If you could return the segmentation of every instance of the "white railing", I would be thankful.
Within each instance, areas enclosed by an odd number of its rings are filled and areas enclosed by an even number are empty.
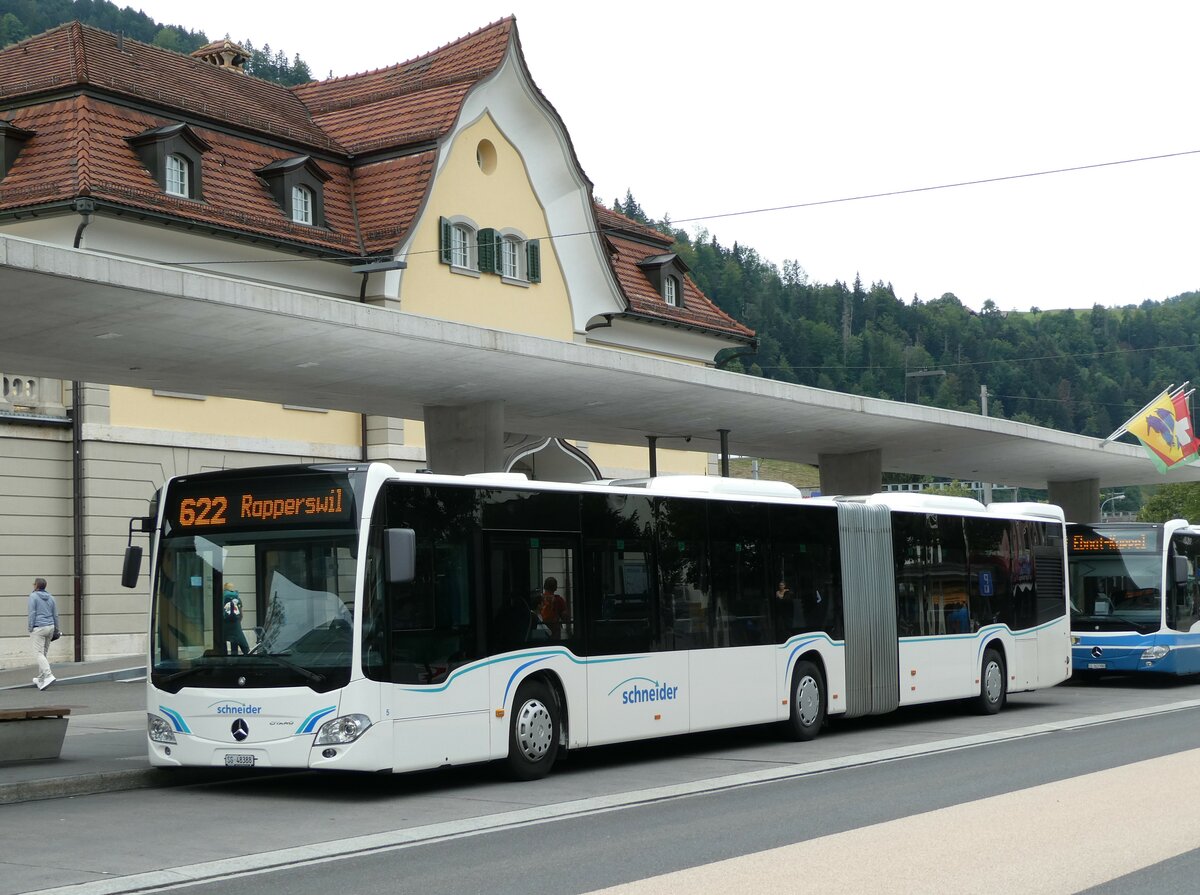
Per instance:
[[[66,416],[66,410],[63,404],[63,380],[8,373],[0,373],[0,411],[58,416]]]

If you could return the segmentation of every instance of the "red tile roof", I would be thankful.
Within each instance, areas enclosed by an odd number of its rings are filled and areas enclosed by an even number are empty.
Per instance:
[[[665,324],[687,326],[716,331],[746,341],[754,338],[754,332],[718,308],[687,275],[683,279],[682,306],[671,306],[652,284],[639,262],[671,251],[673,240],[655,229],[596,204],[595,209],[598,223],[610,246],[612,264],[631,311],[635,315],[654,319]]]
[[[437,143],[453,129],[470,89],[501,66],[511,49],[524,71],[514,19],[505,18],[421,57],[392,67],[291,88],[72,22],[0,51],[0,117],[12,118],[14,126],[33,132],[0,185],[0,214],[88,197],[118,207],[338,255],[384,254],[403,241],[431,189]],[[667,307],[636,262],[670,250],[671,238],[597,205],[595,213],[612,251],[612,261],[632,316],[708,330],[744,341],[754,334],[718,309],[687,279],[681,308]],[[201,159],[202,201],[167,196],[127,140],[147,130],[181,121],[210,146]],[[274,162],[308,154],[331,179],[323,185],[324,228],[292,224],[255,171]]]
[[[0,103],[9,104],[15,99],[88,86],[149,105],[181,110],[188,114],[314,148],[337,151],[341,147],[314,123],[300,98],[286,87],[183,55],[72,22],[0,51]]]

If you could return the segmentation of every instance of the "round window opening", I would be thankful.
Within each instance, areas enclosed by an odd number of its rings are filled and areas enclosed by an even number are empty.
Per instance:
[[[497,154],[494,145],[488,140],[484,139],[479,142],[476,153],[477,163],[481,171],[485,174],[489,174],[493,173],[496,167],[497,159]]]

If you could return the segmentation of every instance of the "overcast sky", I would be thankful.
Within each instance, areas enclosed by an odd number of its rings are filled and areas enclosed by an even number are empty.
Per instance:
[[[740,241],[774,264],[796,259],[814,282],[890,281],[901,300],[934,299],[949,291],[976,310],[989,298],[1004,310],[1131,304],[1200,289],[1197,252],[1200,170],[1200,72],[1195,64],[1200,5],[1188,0],[1125,2],[1098,0],[1010,0],[1004,3],[841,0],[568,3],[561,0],[455,0],[451,2],[340,1],[315,7],[286,0],[145,0],[131,4],[160,21],[301,55],[319,79],[382,67],[416,57],[513,13],[532,76],[564,120],[586,173],[605,205],[631,190],[648,215],[706,229],[725,245]],[[1094,169],[842,202],[835,200],[1091,165]],[[1116,165],[1106,163],[1165,155],[1176,157]],[[737,212],[825,203],[745,215]]]

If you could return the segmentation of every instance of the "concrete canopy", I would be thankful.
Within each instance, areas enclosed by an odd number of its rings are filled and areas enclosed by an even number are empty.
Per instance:
[[[23,374],[232,397],[418,419],[427,405],[454,406],[501,400],[509,432],[643,446],[648,435],[661,436],[660,447],[684,447],[672,437],[690,436],[689,449],[719,451],[719,429],[727,429],[732,453],[816,463],[818,456],[880,450],[883,471],[936,475],[1041,488],[1049,482],[1098,481],[1101,487],[1200,479],[1200,467],[1190,466],[1161,477],[1139,448],[994,418],[832,392],[605,349],[458,324],[323,296],[9,237],[0,237],[0,367]]]

